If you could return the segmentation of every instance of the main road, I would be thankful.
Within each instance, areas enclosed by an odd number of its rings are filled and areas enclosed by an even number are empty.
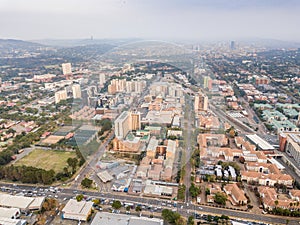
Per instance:
[[[190,159],[192,154],[193,148],[194,147],[192,143],[194,143],[192,139],[192,135],[194,123],[193,112],[192,114],[193,107],[193,103],[191,99],[191,96],[187,95],[186,95],[185,100],[185,104],[184,125],[184,129],[185,133],[184,138],[184,156],[182,159],[182,163],[181,168],[185,169],[183,180],[185,187],[186,185],[185,199],[185,203],[189,203],[190,199],[189,194],[189,189],[191,185],[191,176],[190,176],[192,171]]]
[[[289,224],[295,225],[300,223],[300,218],[278,216],[258,214],[243,211],[226,209],[224,208],[219,208],[201,205],[192,204],[178,203],[176,207],[170,206],[162,206],[162,202],[167,201],[155,198],[148,198],[144,196],[133,196],[123,193],[114,192],[110,193],[102,193],[94,191],[80,191],[77,189],[68,188],[64,188],[59,190],[61,191],[55,194],[61,202],[66,198],[69,199],[74,197],[76,195],[73,193],[79,194],[83,194],[92,198],[103,198],[109,200],[119,200],[123,202],[131,202],[137,204],[146,205],[154,207],[159,207],[173,209],[177,210],[181,215],[186,216],[190,216],[196,213],[201,214],[222,215],[226,215],[232,218],[238,218],[249,221],[257,222],[261,222],[271,224],[286,224],[286,221],[289,220]],[[55,195],[52,193],[45,193],[45,189],[49,189],[49,187],[38,187],[33,185],[19,185],[3,183],[0,183],[0,185],[9,188],[11,192],[14,191],[19,192],[37,190],[39,194],[40,188],[44,189],[43,190],[42,194],[51,195]]]

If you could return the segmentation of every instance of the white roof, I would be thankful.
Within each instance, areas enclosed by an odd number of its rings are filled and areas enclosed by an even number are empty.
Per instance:
[[[70,199],[63,209],[62,211],[64,214],[63,213],[64,218],[69,219],[77,220],[81,220],[85,221],[87,218],[92,208],[93,204],[93,202],[89,202],[83,201],[78,202],[77,200],[71,199]]]
[[[268,159],[271,163],[276,165],[279,170],[281,170],[285,169],[285,167],[275,159],[274,158],[270,158],[270,160],[268,157]]]
[[[147,147],[147,151],[150,150],[155,151],[157,146],[158,146],[158,140],[154,137],[152,137],[149,142],[149,143]]]
[[[146,194],[161,195],[163,193],[172,195],[173,191],[173,188],[171,187],[164,186],[152,184],[148,184],[145,186],[144,193]]]
[[[176,141],[170,140],[168,140],[168,143],[166,151],[168,152],[172,152],[174,155],[176,151]]]
[[[114,179],[113,178],[106,170],[101,172],[100,172],[97,174],[98,176],[102,181],[103,182],[105,183]]]
[[[136,217],[132,217],[130,220],[128,225],[163,225],[163,221],[162,219],[152,218],[144,218]]]
[[[173,116],[173,112],[171,111],[149,111],[146,116],[145,121],[149,122],[149,123],[166,124],[171,124],[172,122]]]
[[[16,216],[16,215],[20,215],[21,212],[20,211],[18,208],[6,208],[0,207],[0,219],[1,217],[6,218],[12,218]],[[0,223],[1,225],[1,221]]]
[[[266,141],[257,135],[255,134],[251,134],[253,135],[246,135],[246,137],[250,139],[253,143],[258,144],[259,147],[263,150],[274,150],[275,148]]]
[[[154,218],[138,217],[129,215],[119,214],[115,214],[104,212],[98,212],[95,216],[91,224],[92,225],[100,225],[98,224],[105,225],[163,225],[163,220],[161,219]]]
[[[12,219],[0,217],[0,224],[3,225],[1,224],[6,225],[19,225],[26,224],[25,221],[23,221],[19,219]]]
[[[33,202],[30,204],[29,209],[33,210],[38,209],[40,209],[45,199],[45,197],[35,197]]]
[[[91,224],[92,225],[100,225],[98,224],[105,225],[128,225],[130,217],[129,215],[119,214],[115,214],[104,212],[98,212],[95,216]]]
[[[4,194],[0,193],[0,206],[12,208],[18,208],[22,210],[28,209],[30,205],[34,200],[34,198],[30,197],[19,196],[15,196],[7,194]]]

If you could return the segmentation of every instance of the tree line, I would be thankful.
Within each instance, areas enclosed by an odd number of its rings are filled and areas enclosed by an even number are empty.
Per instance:
[[[24,166],[16,166],[10,165],[12,166],[0,167],[0,179],[5,179],[13,181],[19,181],[23,183],[27,183],[34,184],[40,183],[46,185],[52,184],[55,180],[55,174],[54,170],[46,170],[29,166],[30,167]]]

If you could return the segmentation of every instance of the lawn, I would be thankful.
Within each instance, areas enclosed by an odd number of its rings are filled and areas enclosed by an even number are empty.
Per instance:
[[[68,166],[67,161],[68,158],[73,158],[77,157],[75,152],[60,151],[52,150],[47,150],[35,149],[27,155],[15,163],[16,166],[20,166],[23,165],[27,166],[31,166],[44,169],[47,170],[53,169],[56,173],[59,172],[63,171],[64,167]]]

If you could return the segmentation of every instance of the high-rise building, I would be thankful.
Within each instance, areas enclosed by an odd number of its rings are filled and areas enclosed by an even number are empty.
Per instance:
[[[131,112],[130,115],[130,120],[131,130],[140,130],[141,128],[141,116],[140,112],[136,111],[135,112]]]
[[[99,76],[99,84],[102,88],[103,87],[106,81],[106,77],[104,73],[100,73]]]
[[[63,75],[68,75],[72,74],[72,72],[71,63],[63,63],[62,66]]]
[[[82,98],[81,89],[80,85],[78,84],[74,84],[72,87],[73,98],[76,99]]]
[[[197,93],[199,94],[195,95],[195,99],[194,108],[195,112],[203,111],[207,111],[208,109],[208,98],[205,94],[201,93]]]
[[[66,100],[67,98],[67,93],[66,89],[63,90],[55,92],[55,102],[56,104],[63,100]]]
[[[231,41],[230,44],[230,49],[233,50],[235,49],[235,41]]]
[[[287,152],[288,155],[292,157],[297,162],[295,163],[300,164],[300,132],[283,132],[279,134],[279,150],[282,151]]]
[[[212,88],[212,79],[208,76],[204,76],[203,79],[203,87],[208,89],[209,90],[213,89]]]
[[[130,130],[130,121],[129,112],[127,111],[125,111],[120,114],[120,115],[115,121],[114,123],[115,127],[115,134],[116,138],[121,139],[119,140],[124,139]]]
[[[131,112],[125,111],[120,114],[120,116],[115,120],[114,125],[115,123],[115,136],[120,140],[125,138],[129,131],[142,129],[141,128],[141,117],[140,112],[134,111],[136,112]]]

